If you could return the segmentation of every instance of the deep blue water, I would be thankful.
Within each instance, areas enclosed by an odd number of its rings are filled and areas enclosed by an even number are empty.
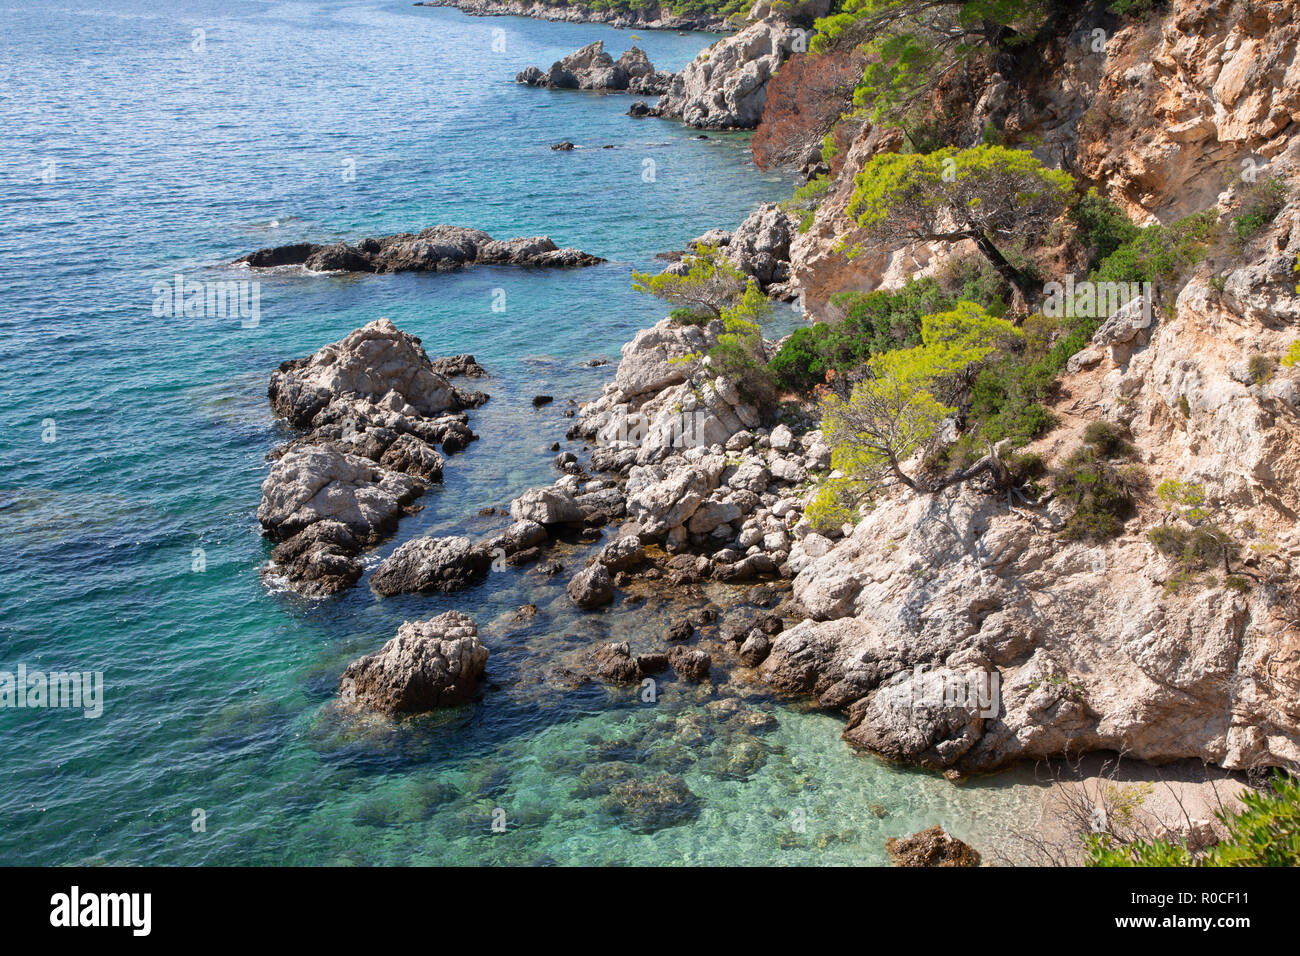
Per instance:
[[[415,534],[499,527],[476,512],[554,478],[547,445],[564,437],[566,400],[594,398],[613,368],[583,368],[582,359],[608,357],[663,309],[630,289],[630,272],[712,226],[734,227],[757,202],[788,196],[790,182],[752,167],[745,136],[696,136],[674,123],[624,117],[630,99],[519,88],[512,77],[602,36],[616,56],[629,35],[606,27],[487,18],[376,0],[301,2],[73,2],[0,8],[0,493],[0,669],[103,671],[106,687],[102,718],[68,710],[0,709],[0,863],[742,863],[883,862],[883,837],[940,822],[964,837],[994,832],[1027,798],[1002,779],[962,789],[852,753],[839,739],[837,719],[782,706],[736,677],[710,690],[666,682],[656,705],[641,703],[634,690],[561,686],[552,671],[594,640],[617,637],[651,650],[678,609],[663,601],[581,618],[567,608],[560,579],[511,570],[462,595],[379,600],[363,584],[340,598],[311,602],[268,590],[257,573],[270,551],[254,520],[269,448],[285,438],[265,407],[269,371],[383,315],[422,338],[431,355],[471,352],[490,370],[490,402],[470,420],[481,440],[450,460],[445,481],[372,561]],[[153,284],[179,274],[198,281],[249,278],[226,263],[259,246],[419,229],[439,222],[476,226],[501,237],[541,233],[611,260],[581,273],[480,270],[433,276],[260,275],[260,319],[155,317]],[[491,652],[490,687],[475,705],[399,725],[338,717],[329,706],[342,667],[390,638],[400,622],[455,607],[476,616]],[[698,800],[679,824],[642,834],[604,800],[592,768],[614,763],[684,776]],[[642,31],[639,41],[659,68],[678,69],[714,38]],[[737,728],[716,702],[737,695],[778,723],[763,737]],[[542,610],[529,626],[510,625],[512,611],[529,600]],[[538,391],[561,399],[538,412],[528,401]],[[495,809],[506,811],[506,833],[490,831]],[[580,145],[573,153],[548,149],[561,138]],[[206,812],[206,831],[191,828],[195,809]]]

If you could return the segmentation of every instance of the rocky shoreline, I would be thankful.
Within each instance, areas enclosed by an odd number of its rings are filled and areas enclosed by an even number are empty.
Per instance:
[[[468,15],[485,17],[502,16],[517,16],[553,21],[577,23],[598,23],[617,28],[711,32],[723,32],[730,28],[730,19],[713,15],[689,16],[683,17],[674,15],[665,8],[660,8],[652,15],[639,10],[628,13],[575,6],[563,6],[529,0],[424,0],[414,5],[421,6],[455,8]]]
[[[1300,720],[1293,705],[1295,641],[1283,586],[1298,550],[1294,516],[1297,387],[1293,374],[1252,375],[1250,355],[1280,355],[1291,342],[1281,329],[1298,315],[1290,272],[1300,257],[1300,211],[1293,197],[1242,259],[1193,275],[1161,314],[1142,323],[1115,311],[1069,355],[1050,409],[1060,424],[1025,450],[1052,464],[1065,457],[1091,424],[1105,423],[1133,439],[1133,458],[1158,476],[1190,475],[1216,490],[1216,504],[1260,545],[1239,566],[1259,587],[1214,576],[1189,593],[1167,587],[1178,571],[1145,533],[1162,519],[1157,504],[1144,500],[1115,537],[1102,543],[1063,535],[1071,510],[1051,493],[1015,498],[990,480],[967,481],[934,493],[889,484],[856,520],[836,529],[815,528],[805,515],[817,483],[832,471],[831,449],[816,423],[787,410],[785,421],[765,419],[736,384],[697,358],[718,343],[724,324],[663,319],[625,343],[615,376],[598,397],[577,409],[551,485],[528,489],[509,504],[511,524],[485,537],[417,538],[400,546],[375,569],[370,585],[380,595],[455,591],[482,583],[494,561],[564,578],[568,605],[591,616],[645,601],[645,593],[727,585],[734,603],[720,612],[691,611],[650,647],[633,640],[596,640],[555,672],[567,683],[634,684],[666,672],[687,683],[707,683],[733,671],[769,690],[844,716],[843,740],[883,758],[960,777],[1036,760],[1114,751],[1152,764],[1191,759],[1236,772],[1300,764]],[[474,396],[452,389],[434,409],[385,407],[406,425],[353,410],[362,433],[386,428],[398,437],[337,448],[335,403],[356,404],[331,385],[298,382],[296,363],[286,363],[271,393],[296,396],[281,414],[309,432],[281,456],[339,489],[327,495],[361,520],[289,507],[314,482],[285,467],[264,490],[268,535],[285,536],[273,559],[320,594],[352,585],[355,554],[383,536],[442,466],[425,452],[440,426],[456,446]],[[694,241],[666,271],[685,274],[691,253],[710,245],[774,300],[809,292],[808,310],[823,311],[835,291],[895,287],[944,263],[934,248],[880,249],[850,265],[841,248],[854,229],[845,214],[853,171],[898,142],[867,125],[844,147],[824,200],[802,223],[778,203],[761,206],[734,231],[712,230]],[[727,36],[666,82],[638,50],[614,60],[596,42],[550,67],[524,70],[517,82],[540,87],[642,93],[667,82],[658,106],[637,111],[711,129],[753,128],[766,114],[768,80],[796,50],[799,30],[770,16]],[[381,652],[349,666],[339,686],[343,704],[394,715],[462,702],[481,678],[487,657],[472,619],[442,617],[406,624]],[[899,853],[975,861],[939,833],[922,834]],[[1275,125],[1254,147],[1273,156],[1295,154]],[[832,173],[804,144],[789,155],[813,175]],[[324,445],[340,460],[304,461]],[[1234,136],[1251,121],[1228,118]],[[1079,119],[1078,103],[1056,112]]]

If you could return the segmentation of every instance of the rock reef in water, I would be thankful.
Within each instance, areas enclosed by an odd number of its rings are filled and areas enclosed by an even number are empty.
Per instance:
[[[457,611],[449,611],[427,621],[408,621],[401,625],[396,636],[386,643],[378,653],[360,658],[348,666],[340,678],[338,695],[339,703],[345,707],[378,712],[392,716],[414,714],[463,703],[473,695],[482,676],[490,655],[478,637],[477,626],[473,619]]]
[[[271,454],[275,461],[263,485],[257,516],[267,536],[278,542],[268,573],[285,578],[291,589],[310,596],[330,595],[353,585],[362,574],[358,554],[395,531],[399,519],[432,482],[441,481],[444,459],[435,446],[450,454],[475,439],[463,410],[481,404],[488,396],[458,388],[437,372],[417,338],[397,329],[389,320],[380,318],[308,357],[285,362],[272,375],[268,393],[273,412],[304,433]],[[468,369],[472,359],[457,366]]]
[[[483,231],[457,226],[439,225],[425,229],[417,234],[403,233],[376,238],[364,238],[355,247],[342,242],[331,245],[301,243],[261,249],[235,261],[253,268],[300,266],[315,272],[394,273],[408,271],[449,271],[476,265],[508,265],[542,268],[568,268],[595,265],[606,261],[574,248],[559,248],[547,235],[498,240]]]
[[[656,70],[644,51],[635,46],[627,50],[615,61],[604,49],[603,41],[596,41],[554,63],[548,70],[544,71],[533,65],[517,74],[516,82],[530,86],[544,88],[627,93],[646,96],[666,93],[673,74]]]

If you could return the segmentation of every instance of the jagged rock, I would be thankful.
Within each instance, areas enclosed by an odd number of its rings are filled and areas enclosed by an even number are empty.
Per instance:
[[[455,611],[449,611],[427,621],[409,621],[402,624],[397,634],[376,654],[363,657],[349,665],[340,678],[339,701],[344,706],[377,711],[391,715],[419,713],[464,702],[473,694],[489,658],[489,653],[477,636],[477,627],[472,618]]]
[[[608,569],[600,563],[595,563],[581,571],[571,579],[567,588],[568,596],[582,609],[592,609],[612,603],[614,598],[613,586]]]
[[[561,249],[547,236],[524,237],[508,240],[496,240],[481,230],[439,224],[425,229],[417,234],[403,233],[376,238],[364,238],[354,247],[341,242],[329,246],[307,243],[262,249],[236,260],[236,264],[246,264],[254,268],[300,265],[311,271],[321,272],[332,271],[386,273],[409,271],[448,271],[478,264],[506,264],[536,267],[569,267],[594,265],[606,261],[572,248]]]
[[[485,578],[491,565],[491,554],[487,548],[475,544],[462,535],[438,538],[416,538],[401,545],[375,569],[370,584],[378,594],[386,596],[402,593],[414,593],[435,591],[450,592],[477,584]]]
[[[420,438],[408,433],[398,436],[387,448],[379,459],[379,464],[388,469],[405,473],[430,482],[441,482],[444,465],[444,458]]]
[[[638,660],[631,658],[629,645],[625,642],[603,644],[589,653],[589,662],[597,676],[603,680],[619,683],[634,683],[640,679],[641,673]]]
[[[660,115],[680,119],[688,126],[704,129],[753,129],[762,116],[768,80],[804,35],[781,20],[771,18],[754,23],[734,35],[721,39],[698,56],[682,71],[674,76],[667,91],[656,106]]]
[[[475,359],[472,354],[461,354],[453,356],[439,358],[431,360],[431,366],[434,372],[445,377],[486,377],[488,373]]]
[[[531,86],[555,89],[574,89],[609,92],[628,92],[641,95],[656,95],[666,92],[672,77],[671,73],[656,71],[643,50],[634,46],[623,53],[617,61],[604,51],[603,41],[596,41],[554,63],[545,73],[538,67],[530,66],[516,76],[516,82]]]
[[[510,516],[516,521],[528,520],[544,526],[549,526],[581,522],[584,516],[580,507],[575,501],[572,495],[567,494],[554,487],[529,489],[519,498],[511,502]]]
[[[712,661],[710,655],[696,648],[678,646],[671,649],[667,654],[670,666],[680,679],[697,683],[707,679]]]
[[[481,403],[482,399],[453,387],[435,371],[418,338],[397,329],[389,319],[377,319],[306,358],[283,363],[272,376],[268,392],[273,412],[298,428],[315,425],[321,412],[336,404],[355,405],[359,399],[375,403],[393,412],[430,418]]]
[[[970,846],[946,833],[941,827],[937,825],[906,838],[891,837],[886,842],[886,848],[895,866],[906,867],[974,867],[980,865],[980,854]]]
[[[726,249],[726,257],[744,273],[755,278],[764,290],[789,278],[790,266],[790,243],[798,228],[798,220],[777,203],[764,203],[752,212],[735,231]]]
[[[771,643],[763,632],[756,629],[748,634],[737,654],[745,664],[751,667],[757,667],[765,660],[771,648]]]
[[[423,493],[425,486],[415,478],[378,467],[374,462],[344,453],[333,445],[308,445],[291,450],[274,463],[262,486],[262,500],[256,515],[266,534],[274,540],[284,541],[320,521],[331,520],[342,524],[362,546],[376,543],[395,529],[403,507]]]
[[[604,547],[597,557],[597,561],[613,572],[626,570],[639,564],[645,559],[645,550],[636,536],[625,536],[617,539]]]
[[[335,520],[321,520],[276,546],[272,554],[273,565],[293,582],[296,590],[306,596],[323,596],[337,593],[354,585],[363,573],[362,564],[353,556],[363,547],[345,524]]]

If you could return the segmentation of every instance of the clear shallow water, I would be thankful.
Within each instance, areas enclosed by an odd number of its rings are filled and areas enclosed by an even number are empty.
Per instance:
[[[663,310],[630,290],[629,273],[712,226],[734,227],[756,202],[788,196],[788,182],[752,168],[744,136],[699,138],[674,124],[622,116],[630,99],[521,89],[512,75],[603,36],[616,56],[628,34],[600,26],[479,18],[397,2],[108,2],[0,9],[0,210],[0,669],[103,670],[105,715],[86,721],[77,711],[1,710],[0,863],[881,863],[884,838],[939,822],[974,840],[992,836],[1035,798],[1005,777],[962,789],[852,753],[838,738],[838,720],[779,706],[734,673],[712,690],[664,682],[655,705],[628,689],[564,686],[559,669],[595,639],[629,638],[637,651],[660,647],[662,627],[680,612],[724,597],[706,592],[580,618],[566,608],[560,578],[510,571],[460,595],[379,600],[364,586],[327,602],[268,592],[257,575],[269,552],[254,518],[267,450],[284,437],[265,407],[268,372],[380,315],[421,336],[432,355],[472,351],[492,373],[489,403],[470,420],[481,440],[450,460],[445,481],[374,559],[416,534],[499,527],[476,512],[554,478],[547,445],[564,437],[566,400],[592,398],[613,369],[580,367],[586,357],[617,358],[619,346]],[[260,325],[243,329],[236,318],[155,318],[153,284],[179,274],[202,281],[249,277],[223,263],[261,246],[414,230],[443,221],[480,227],[500,237],[543,233],[611,260],[576,274],[483,269],[441,276],[333,277],[261,274]],[[400,725],[340,718],[329,707],[342,666],[390,638],[400,622],[455,607],[475,615],[491,652],[490,687],[479,704]],[[713,38],[642,32],[640,43],[659,67],[678,69]],[[663,773],[679,776],[694,795],[662,817],[646,811],[639,786]],[[776,722],[761,734],[726,710],[734,698]],[[516,626],[511,614],[526,601],[542,608],[536,620]],[[191,832],[193,809],[207,811],[207,832]],[[559,400],[538,412],[528,400],[541,391]],[[494,809],[506,811],[506,833],[490,831]],[[548,149],[561,138],[581,146],[569,154]],[[206,571],[192,571],[194,548],[206,552]],[[495,290],[505,290],[506,312],[492,312]]]

